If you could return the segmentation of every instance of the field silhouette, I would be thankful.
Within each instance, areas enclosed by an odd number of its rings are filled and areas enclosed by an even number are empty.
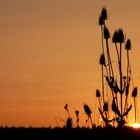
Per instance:
[[[48,140],[73,140],[71,139],[78,140],[85,140],[96,139],[101,140],[105,139],[112,140],[130,140],[134,139],[135,140],[139,140],[140,138],[140,129],[135,129],[130,127],[118,128],[110,127],[106,128],[96,127],[91,129],[85,128],[73,128],[69,129],[63,128],[23,128],[25,127],[17,128],[13,127],[9,128],[7,127],[5,128],[1,127],[0,130],[0,139],[3,140],[22,140],[29,139]]]

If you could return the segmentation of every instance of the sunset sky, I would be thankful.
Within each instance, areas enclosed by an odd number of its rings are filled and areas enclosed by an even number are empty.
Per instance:
[[[95,92],[97,88],[101,89],[101,79],[100,66],[98,65],[101,52],[101,43],[100,28],[98,25],[98,17],[103,6],[105,6],[108,10],[109,15],[107,25],[112,35],[114,31],[119,28],[123,28],[126,32],[126,36],[130,38],[132,42],[131,61],[134,84],[140,88],[140,24],[140,1],[136,0],[132,1],[128,0],[61,0],[0,0],[0,126],[8,125],[9,126],[56,126],[56,118],[60,117],[66,121],[67,115],[64,108],[65,103],[69,104],[71,115],[74,116],[74,110],[79,109],[83,125],[86,118],[83,109],[83,103],[89,104],[93,111],[94,122],[96,122],[95,116],[99,115],[96,109],[97,107],[97,101],[95,97]],[[64,123],[59,120],[58,121],[61,125]],[[110,41],[112,49],[114,47]],[[130,121],[134,121],[133,116]],[[137,102],[139,107],[140,106],[140,102]],[[138,100],[140,99],[140,95],[138,95]],[[133,114],[133,110],[132,110],[130,115]],[[140,108],[138,110],[140,114]],[[117,69],[117,61],[116,64]]]

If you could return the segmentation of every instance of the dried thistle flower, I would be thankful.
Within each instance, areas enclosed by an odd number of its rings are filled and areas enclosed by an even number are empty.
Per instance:
[[[110,38],[110,34],[108,28],[106,27],[104,27],[104,37],[105,39],[109,39]]]
[[[107,11],[105,7],[104,7],[101,12],[101,17],[104,19],[102,20],[107,20]]]
[[[131,50],[131,43],[130,39],[127,39],[125,47],[126,50]]]
[[[137,97],[137,87],[135,87],[132,92],[132,97],[135,97],[133,98]]]
[[[114,43],[118,43],[119,39],[118,38],[118,33],[119,32],[115,31],[112,38],[112,42]]]
[[[96,97],[101,97],[100,91],[97,89],[96,92]]]
[[[125,40],[124,33],[122,29],[119,29],[118,32],[118,41],[119,43],[123,43]]]
[[[105,65],[105,59],[104,54],[101,54],[100,59],[100,63],[101,65]]]
[[[90,116],[92,112],[90,108],[87,104],[84,104],[84,110],[87,115]]]
[[[100,26],[104,25],[104,20],[101,15],[99,18],[99,24]]]

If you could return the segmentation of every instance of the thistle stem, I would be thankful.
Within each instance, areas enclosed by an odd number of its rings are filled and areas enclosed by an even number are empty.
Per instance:
[[[129,73],[128,75],[129,71],[129,51],[127,49],[127,85],[129,81]]]
[[[103,65],[101,65],[102,77],[102,92],[103,100],[103,104],[105,102],[104,91],[104,76]]]
[[[110,54],[109,50],[108,39],[106,39],[106,46],[108,59],[109,69],[109,76],[111,76],[111,71],[112,73],[113,78],[114,76],[113,67],[112,66]]]
[[[103,26],[101,24],[101,34],[102,46],[103,56],[104,54],[104,49],[103,36]]]
[[[98,96],[99,105],[100,109],[102,109],[101,104],[100,98]]]
[[[115,43],[116,50],[118,59],[118,63],[119,61],[120,57],[119,59],[119,53],[117,45],[117,43]]]
[[[123,112],[122,111],[123,100],[122,99],[123,95],[122,97],[122,43],[120,43],[120,56],[119,65],[120,79],[120,93],[121,91],[120,96],[121,104],[120,102],[121,106],[121,116],[122,116]],[[121,117],[121,121],[122,121],[122,117]]]
[[[127,107],[127,103],[128,105],[127,101],[128,99],[128,95],[126,95],[124,108],[124,113]]]
[[[135,124],[137,122],[136,113],[136,100],[134,96],[134,102],[135,114]]]

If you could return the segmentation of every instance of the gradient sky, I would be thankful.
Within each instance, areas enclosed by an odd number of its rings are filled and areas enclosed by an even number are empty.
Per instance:
[[[139,64],[140,54],[140,1],[136,0],[132,1],[128,0],[61,0],[0,0],[0,125],[17,126],[50,126],[56,126],[55,118],[62,117],[65,121],[67,115],[63,107],[65,103],[69,104],[72,117],[74,114],[74,110],[79,108],[83,121],[86,117],[82,109],[83,103],[88,103],[93,110],[93,114],[94,118],[98,114],[95,110],[96,106],[95,92],[96,88],[101,88],[101,82],[100,67],[98,64],[99,58],[101,51],[101,44],[100,29],[98,25],[98,17],[103,6],[107,7],[109,14],[109,19],[107,24],[112,35],[115,29],[122,28],[126,31],[126,35],[131,38],[132,44],[131,61],[133,73],[134,85],[140,86],[140,62]],[[137,99],[140,100],[140,94]]]

